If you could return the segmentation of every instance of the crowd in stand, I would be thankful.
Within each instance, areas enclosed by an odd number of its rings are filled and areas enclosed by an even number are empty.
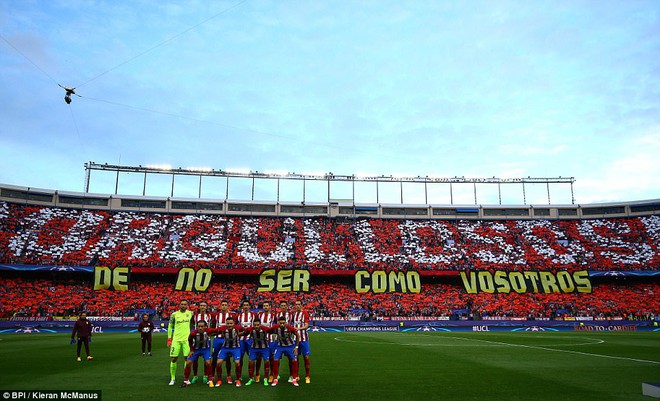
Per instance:
[[[301,268],[330,271],[350,271],[358,269],[401,270],[594,270],[607,271],[660,270],[660,220],[659,216],[584,220],[429,220],[297,218],[244,217],[215,215],[190,215],[82,210],[20,205],[0,201],[0,264],[71,266],[183,267],[225,269]],[[228,299],[236,309],[241,300],[248,299],[255,307],[265,300],[301,297],[310,313],[317,318],[365,318],[431,316],[453,316],[458,311],[473,318],[552,318],[562,314],[574,316],[644,318],[660,314],[660,285],[654,282],[621,285],[605,284],[594,285],[592,293],[510,294],[468,293],[462,287],[451,284],[423,284],[421,294],[356,294],[354,286],[336,282],[315,283],[309,293],[283,295],[257,292],[256,282],[226,281],[212,283],[206,293],[176,292],[171,281],[132,282],[128,291],[93,291],[90,284],[74,279],[27,279],[20,276],[0,278],[0,318],[15,316],[67,316],[83,311],[96,316],[132,316],[137,309],[156,309],[162,318],[175,309],[180,298],[187,297],[193,304],[205,300],[216,307],[222,299]]]
[[[609,284],[595,285],[591,293],[551,294],[529,293],[490,294],[486,293],[468,294],[462,287],[450,284],[424,284],[419,294],[405,293],[357,294],[353,286],[343,283],[329,283],[313,284],[311,292],[302,294],[263,293],[257,291],[256,283],[235,281],[212,283],[206,293],[175,291],[173,283],[162,281],[131,283],[128,291],[91,290],[91,284],[69,279],[27,279],[15,277],[0,279],[0,319],[15,316],[70,316],[84,310],[89,316],[120,316],[133,317],[136,309],[155,309],[163,319],[177,309],[179,300],[185,297],[192,305],[206,300],[213,308],[218,307],[221,300],[227,299],[237,311],[241,301],[248,300],[256,308],[265,300],[276,301],[302,299],[312,318],[357,318],[364,315],[374,318],[399,316],[403,317],[438,316],[451,317],[457,309],[474,318],[555,318],[559,315],[586,316],[597,318],[648,318],[660,314],[660,284],[652,283],[620,285]]]
[[[584,269],[593,270],[660,270],[660,220],[659,216],[589,220],[511,220],[505,221],[360,219],[349,221],[326,218],[262,218],[213,215],[185,215],[138,212],[110,212],[21,205],[0,201],[0,263],[54,265],[92,265],[158,267],[199,267],[253,269],[290,267],[330,270],[379,269],[449,270],[483,269],[528,270]]]

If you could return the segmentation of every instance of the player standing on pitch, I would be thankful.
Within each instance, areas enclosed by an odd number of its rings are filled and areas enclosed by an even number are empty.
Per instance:
[[[227,319],[234,316],[229,309],[229,304],[227,300],[221,300],[220,311],[216,315],[214,320],[212,320],[211,327],[214,328],[220,327],[226,325]],[[225,338],[221,336],[216,336],[213,342],[212,361],[213,368],[217,370],[216,382],[221,383],[222,381],[222,367],[217,364],[218,354],[222,347]],[[227,381],[230,385],[232,383],[231,376],[231,362],[228,358],[226,361]]]
[[[202,321],[205,322],[207,327],[214,327],[212,324],[212,315],[208,311],[208,303],[202,300],[199,304],[199,308],[198,312],[194,314],[194,318],[191,321],[192,326],[191,329],[195,329],[197,324]],[[193,377],[191,383],[194,384],[198,381],[198,366],[199,358],[196,358],[192,365],[193,369]],[[204,385],[208,383],[207,374],[203,378]]]
[[[295,310],[292,315],[293,325],[298,331],[299,347],[299,353],[298,355],[303,357],[306,375],[305,379],[305,383],[309,384],[311,383],[310,372],[310,359],[309,357],[311,353],[310,349],[308,333],[307,331],[309,327],[309,316],[302,308],[302,302],[298,299],[295,303]],[[300,370],[300,357],[298,360],[298,373]],[[299,376],[295,378],[299,381]]]
[[[268,380],[266,380],[269,374],[270,362],[269,364],[270,355],[270,346],[269,342],[270,336],[270,328],[262,325],[260,319],[256,318],[253,321],[252,327],[245,328],[245,332],[249,333],[252,341],[249,353],[249,380],[246,384],[247,387],[255,382],[255,363],[258,357],[264,360],[264,385],[268,387]]]
[[[213,369],[211,365],[211,336],[216,333],[216,329],[208,329],[205,320],[200,320],[196,325],[196,330],[194,330],[189,334],[188,341],[190,350],[191,350],[186,360],[186,364],[184,370],[184,381],[181,387],[186,387],[192,384],[189,378],[191,371],[191,366],[194,366],[201,355],[204,360],[205,373],[209,387],[213,387],[213,383],[211,375],[213,374]]]
[[[271,327],[277,325],[277,317],[271,310],[271,305],[270,301],[264,301],[262,305],[263,311],[257,315],[258,318],[263,326]],[[264,370],[264,386],[268,383],[272,383],[273,377],[271,373],[270,376],[266,367],[273,367],[273,357],[276,347],[276,336],[270,333],[269,338],[270,357],[269,361],[264,361],[265,365]],[[258,357],[256,363],[256,371],[255,380],[257,383],[261,380],[259,375],[262,358]]]
[[[188,308],[188,302],[185,300],[181,300],[179,306],[179,310],[173,313],[170,317],[168,328],[168,335],[167,346],[170,347],[170,355],[171,359],[170,366],[170,372],[171,380],[168,384],[171,386],[175,384],[175,380],[178,357],[179,353],[183,353],[184,358],[188,356],[190,352],[188,337],[190,333],[190,323],[193,318],[193,313]]]
[[[292,322],[292,313],[288,309],[288,304],[286,300],[279,301],[279,311],[277,315],[278,322],[280,317],[284,317],[288,325]],[[290,374],[288,382],[290,382],[296,377],[292,375],[293,369],[292,361],[293,360],[289,359],[289,370]],[[279,380],[279,377],[275,376],[275,378]],[[275,325],[277,325],[277,321],[276,323]],[[274,357],[274,352],[273,355]]]
[[[255,316],[250,310],[250,303],[247,301],[242,301],[242,311],[237,317],[237,324],[244,328],[251,327]],[[241,338],[240,344],[241,348],[240,355],[240,364],[238,365],[239,371],[235,373],[238,378],[242,378],[242,374],[243,358],[246,353],[249,359],[249,352],[251,345],[251,341],[252,341],[247,332],[244,332]]]
[[[226,325],[215,329],[218,336],[222,336],[224,339],[222,346],[218,354],[217,364],[216,368],[220,377],[222,377],[222,362],[232,357],[234,360],[235,365],[236,379],[235,383],[236,387],[240,387],[241,383],[239,374],[240,366],[241,351],[239,338],[243,332],[243,328],[234,324],[234,317],[229,317],[226,322]],[[219,378],[214,387],[218,387],[223,383]],[[227,379],[227,383],[232,384],[231,378],[228,374]],[[209,382],[209,388],[211,385]]]
[[[89,344],[91,341],[93,326],[91,322],[87,319],[85,311],[79,314],[79,319],[75,322],[72,330],[71,339],[71,343],[72,345],[76,343],[75,337],[77,333],[77,361],[81,362],[80,352],[81,354],[81,346],[84,344],[86,354],[87,354],[87,361],[94,360],[90,353]]]
[[[152,357],[151,347],[152,349],[152,334],[154,330],[154,323],[150,320],[149,315],[145,313],[142,317],[142,321],[139,323],[138,330],[141,336],[141,342],[142,356],[145,356],[145,346],[149,347],[148,348],[148,355]]]
[[[298,351],[298,331],[292,326],[286,323],[286,319],[283,315],[278,318],[278,325],[272,328],[271,331],[277,334],[277,347],[274,358],[273,376],[275,377],[271,385],[273,386],[277,386],[279,381],[277,377],[279,376],[280,361],[282,356],[286,355],[291,363],[290,364],[293,368],[291,374],[292,378],[291,383],[295,386],[299,385],[296,379],[298,375],[297,353]]]

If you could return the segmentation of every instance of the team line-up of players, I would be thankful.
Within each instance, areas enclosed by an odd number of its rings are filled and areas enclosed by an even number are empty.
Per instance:
[[[198,358],[203,357],[205,373],[202,381],[210,387],[219,387],[222,383],[222,366],[224,361],[227,371],[226,382],[241,387],[243,356],[248,353],[249,361],[248,365],[249,379],[244,385],[248,386],[261,381],[260,366],[263,361],[264,368],[263,385],[277,386],[279,381],[280,361],[284,355],[288,358],[290,375],[288,381],[295,386],[299,385],[299,354],[303,357],[305,368],[305,382],[310,384],[310,348],[307,330],[309,326],[309,315],[303,311],[301,301],[296,301],[294,310],[289,312],[287,301],[280,302],[278,314],[272,311],[270,302],[266,301],[262,304],[263,312],[257,313],[250,312],[250,302],[242,301],[241,312],[236,315],[230,311],[228,301],[222,300],[218,313],[209,313],[207,302],[200,302],[197,314],[190,311],[186,299],[179,302],[179,309],[171,315],[168,328],[168,345],[170,349],[170,385],[174,385],[178,357],[182,353],[186,359],[182,388],[197,382]],[[231,358],[235,366],[235,382],[231,376]],[[194,370],[192,382],[190,378],[191,370]]]

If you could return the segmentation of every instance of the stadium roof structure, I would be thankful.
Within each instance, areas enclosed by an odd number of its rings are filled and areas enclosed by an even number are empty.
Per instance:
[[[115,194],[118,193],[120,173],[137,173],[143,175],[142,196],[146,196],[147,176],[152,174],[171,175],[171,183],[170,196],[174,197],[176,176],[194,176],[199,177],[198,191],[198,198],[202,198],[202,177],[218,177],[226,179],[225,200],[229,199],[229,180],[233,178],[238,179],[252,179],[251,200],[254,201],[255,183],[259,180],[277,180],[276,201],[280,202],[280,180],[289,180],[302,181],[302,204],[306,201],[305,183],[309,181],[323,181],[327,183],[327,201],[332,203],[331,188],[331,183],[347,182],[353,184],[353,195],[351,201],[355,204],[355,183],[376,183],[376,203],[380,203],[379,183],[392,183],[399,184],[400,192],[400,204],[404,204],[404,183],[424,185],[424,203],[429,205],[429,196],[428,185],[437,184],[449,185],[450,204],[454,204],[453,184],[473,184],[474,204],[478,205],[477,184],[494,184],[498,186],[498,192],[499,204],[502,205],[501,185],[520,185],[522,189],[523,204],[527,204],[525,184],[545,184],[548,204],[551,204],[550,184],[570,185],[571,204],[575,204],[573,185],[575,181],[575,177],[548,177],[502,178],[490,177],[486,178],[448,177],[382,175],[368,176],[352,174],[348,175],[329,173],[306,173],[286,172],[276,173],[245,170],[228,170],[196,167],[176,168],[161,165],[137,166],[118,165],[105,163],[101,164],[91,161],[84,164],[85,170],[85,193],[89,193],[92,171],[115,172]]]

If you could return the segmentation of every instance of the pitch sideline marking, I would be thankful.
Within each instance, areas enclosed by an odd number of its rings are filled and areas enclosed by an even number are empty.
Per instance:
[[[570,350],[566,350],[549,348],[519,344],[515,344],[493,341],[477,339],[473,339],[458,337],[453,337],[451,338],[462,339],[469,341],[477,341],[508,346],[519,347],[534,349],[538,349],[548,351],[563,352],[587,356],[591,356],[605,358],[621,360],[625,360],[637,362],[648,363],[660,365],[660,361],[647,360],[634,358],[622,357],[600,354],[590,353]]]
[[[520,344],[507,343],[503,342],[493,341],[451,336],[453,337],[443,337],[454,339],[469,341],[483,342],[495,346],[506,346],[519,347],[549,351],[559,352],[610,359],[623,360],[660,365],[660,361],[647,360],[641,359],[615,356],[583,352],[571,350],[567,350],[550,348]],[[400,343],[364,341],[358,341],[343,339],[339,337],[335,337],[334,340],[341,342],[366,343],[373,344],[393,345],[412,346],[455,346],[457,345],[433,344],[412,344]],[[583,345],[591,345],[604,343],[604,340],[598,339],[600,343],[587,343]],[[419,334],[422,336],[433,337],[426,334]],[[472,346],[479,346],[477,345],[469,345]]]
[[[345,339],[340,337],[335,337],[334,340],[341,342],[359,343],[363,344],[382,345],[412,346],[432,346],[455,347],[453,346],[462,347],[482,347],[497,346],[495,345],[483,345],[467,344],[463,345],[459,344],[443,344],[439,343],[433,344],[404,343],[387,342],[369,341],[358,341],[349,339]]]
[[[591,340],[593,341],[591,342],[574,343],[560,344],[536,345],[536,347],[549,347],[572,346],[597,345],[605,343],[605,341],[601,339],[588,337],[570,336],[562,336],[562,338],[579,338]],[[516,338],[523,337],[530,338],[534,338],[536,335],[530,335],[520,334],[515,336]],[[500,343],[503,345],[507,344],[514,345],[523,345],[525,344],[505,343]],[[454,338],[461,338],[463,337],[451,337]],[[464,339],[469,340],[469,338],[462,338]],[[425,333],[420,335],[426,335]]]
[[[457,344],[447,344],[439,343],[431,344],[409,343],[384,342],[372,341],[359,341],[338,337],[334,337],[334,340],[341,342],[361,343],[368,344],[398,345],[403,346],[434,346],[453,347],[457,346],[474,347],[517,345],[513,344],[492,342],[488,342],[489,344],[485,345],[467,344],[463,345]],[[596,342],[591,342],[568,344],[557,344],[547,345],[548,347],[553,346],[571,346],[594,345],[605,343],[603,340],[589,337],[583,337],[587,339],[594,340]],[[416,335],[422,337],[427,337],[436,339],[443,338],[466,340],[470,340],[466,338],[449,336],[437,337],[431,336],[427,334],[417,333],[416,334],[410,333],[402,334],[402,335],[409,336]]]

